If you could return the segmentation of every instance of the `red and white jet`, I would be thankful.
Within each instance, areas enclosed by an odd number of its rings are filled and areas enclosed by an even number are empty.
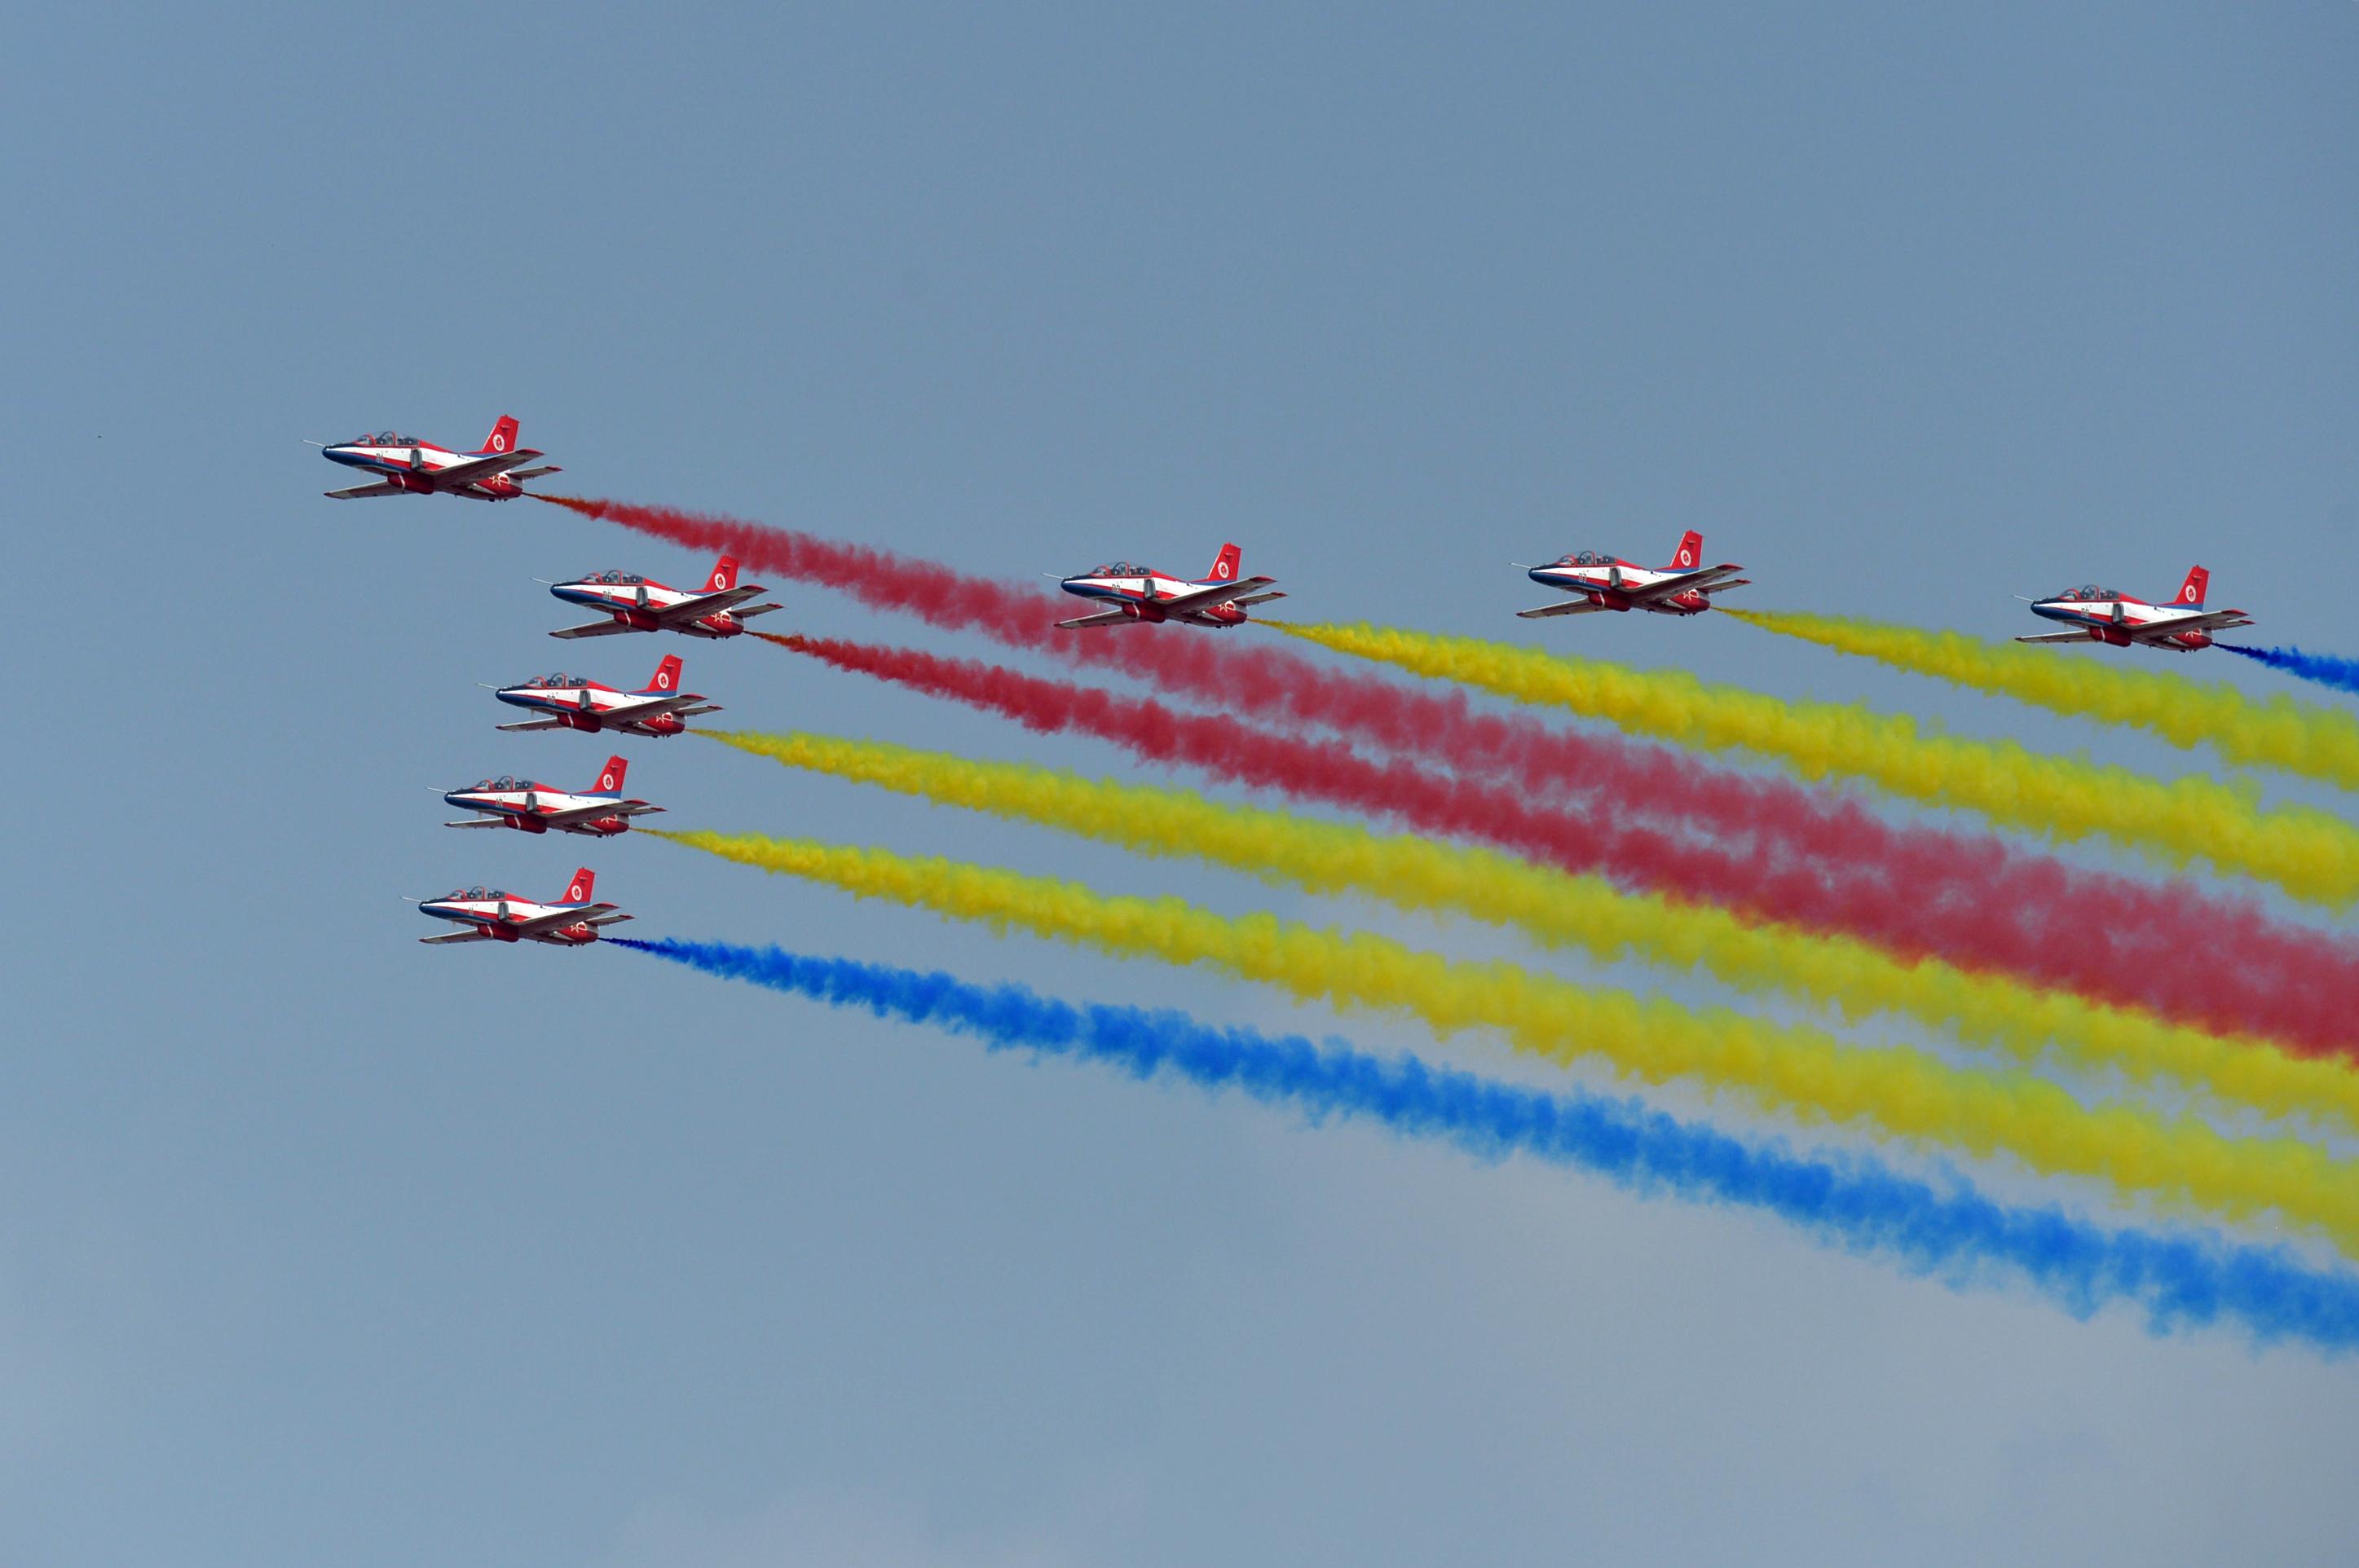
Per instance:
[[[1528,578],[1541,585],[1576,591],[1583,597],[1516,612],[1520,618],[1544,618],[1610,611],[1625,612],[1634,609],[1679,616],[1697,615],[1712,609],[1711,594],[1748,584],[1734,576],[1744,568],[1732,564],[1701,568],[1702,535],[1691,530],[1684,534],[1672,563],[1661,569],[1643,568],[1603,552],[1585,550],[1569,554],[1546,566],[1527,568]]]
[[[537,834],[556,830],[603,838],[626,833],[632,817],[663,810],[643,800],[621,798],[627,763],[622,756],[610,756],[592,789],[578,794],[556,790],[536,781],[506,775],[484,779],[473,787],[447,792],[442,796],[451,806],[485,814],[444,824],[456,828],[506,827]]]
[[[679,691],[680,658],[669,654],[658,665],[647,687],[634,692],[622,692],[579,676],[560,673],[537,677],[513,687],[492,687],[499,700],[541,713],[545,717],[496,726],[503,731],[543,730],[563,728],[592,732],[610,730],[650,736],[669,736],[685,732],[685,719],[722,709],[697,694]]]
[[[1237,579],[1242,551],[1233,543],[1223,544],[1207,579],[1192,582],[1171,579],[1147,567],[1123,561],[1094,567],[1085,573],[1059,579],[1064,591],[1087,599],[1113,601],[1114,609],[1056,623],[1060,629],[1109,625],[1128,621],[1156,622],[1176,620],[1206,626],[1227,627],[1245,622],[1247,607],[1287,596],[1281,592],[1257,592],[1277,579],[1266,576]]]
[[[530,940],[574,948],[598,941],[602,926],[632,919],[613,903],[592,902],[594,873],[587,867],[578,870],[562,898],[554,903],[538,903],[479,885],[452,891],[440,898],[419,901],[420,913],[455,924],[460,929],[419,940],[430,946],[494,940],[509,943]]]
[[[377,482],[323,492],[332,499],[352,499],[402,494],[447,493],[495,502],[525,495],[521,481],[561,470],[557,466],[523,467],[544,454],[516,446],[518,421],[506,415],[498,420],[480,450],[464,454],[389,430],[323,448],[323,456],[332,461],[382,476]]]
[[[2210,573],[2199,565],[2191,569],[2176,597],[2168,605],[2155,606],[2113,589],[2092,585],[2066,589],[2047,600],[2028,600],[2035,615],[2066,623],[2074,630],[2017,637],[2020,643],[2055,643],[2093,641],[2124,647],[2137,644],[2187,653],[2212,646],[2213,632],[2255,623],[2240,610],[2208,611],[2204,606]]]
[[[737,608],[766,591],[762,587],[737,584],[738,565],[734,557],[723,555],[709,573],[701,590],[686,593],[633,573],[604,571],[570,581],[549,583],[552,594],[562,600],[607,611],[609,619],[551,632],[552,638],[575,639],[638,632],[672,631],[701,638],[730,638],[743,633],[743,621],[783,607],[776,603]]]

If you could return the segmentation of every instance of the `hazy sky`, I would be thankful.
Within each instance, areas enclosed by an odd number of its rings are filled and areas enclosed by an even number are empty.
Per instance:
[[[480,880],[554,895],[581,842],[450,833],[427,790],[506,770],[586,783],[603,738],[498,735],[486,682],[561,665],[635,685],[662,652],[652,638],[553,644],[569,613],[530,580],[615,565],[678,582],[706,563],[544,506],[321,500],[344,476],[302,444],[391,425],[458,447],[510,412],[580,491],[731,510],[1018,578],[1124,555],[1193,573],[1230,537],[1310,615],[1355,615],[1595,651],[1788,693],[1845,696],[2176,774],[2212,761],[1875,671],[1714,618],[1514,622],[1533,591],[1507,562],[1589,545],[1658,560],[1689,525],[1756,579],[1748,604],[1870,611],[1999,636],[2030,625],[2012,596],[2093,578],[2159,595],[2198,558],[2272,638],[2359,650],[2346,611],[2359,390],[2359,12],[2348,4],[1320,8],[1235,6],[39,8],[14,16],[0,67],[10,215],[0,259],[15,693],[0,1087],[0,1558],[12,1563],[661,1565],[1547,1562],[2349,1562],[2359,1368],[1907,1278],[1748,1216],[1634,1200],[1552,1168],[1501,1164],[801,1005],[613,950],[428,949],[402,897]],[[639,933],[777,942],[1317,1033],[1337,1021],[1244,986],[949,925],[633,839],[584,852]],[[821,782],[696,741],[625,741],[635,787],[684,825],[817,833],[1397,931],[1460,952],[1515,945]],[[724,717],[1128,773],[1121,758],[834,676],[757,644],[679,648]],[[952,645],[792,585],[774,624]],[[1505,1070],[1501,1051],[1351,1019],[1353,1039]],[[2281,678],[2216,655],[2171,665],[2267,691]]]

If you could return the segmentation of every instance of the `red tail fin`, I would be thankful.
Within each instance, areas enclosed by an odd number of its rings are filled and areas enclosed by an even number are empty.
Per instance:
[[[594,886],[594,873],[590,868],[584,867],[578,870],[560,903],[570,904],[592,901]]]
[[[658,665],[647,689],[665,693],[674,692],[678,689],[682,663],[679,655],[666,655]]]
[[[616,794],[623,788],[628,764],[623,756],[609,757],[590,794]]]
[[[2209,571],[2199,565],[2191,568],[2173,602],[2176,607],[2199,609],[2203,606],[2208,590]]]
[[[1209,573],[1207,580],[1218,582],[1233,582],[1237,579],[1241,559],[1241,550],[1237,545],[1224,542]]]
[[[1670,569],[1677,571],[1689,571],[1696,569],[1701,564],[1702,536],[1700,532],[1690,530],[1683,535],[1679,547],[1670,565]]]
[[[704,587],[705,592],[720,592],[734,588],[737,582],[738,562],[734,557],[725,555],[721,557],[712,570],[708,576]]]
[[[486,438],[481,451],[490,454],[505,453],[515,449],[519,427],[518,422],[514,416],[502,416]]]

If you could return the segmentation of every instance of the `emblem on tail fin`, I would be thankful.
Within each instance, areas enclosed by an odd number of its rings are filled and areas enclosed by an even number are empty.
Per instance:
[[[561,901],[566,903],[586,903],[592,899],[594,883],[594,873],[589,867],[578,869]]]
[[[1227,582],[1235,580],[1241,560],[1241,550],[1234,543],[1225,543],[1222,547],[1210,571],[1207,581]]]
[[[506,453],[515,449],[519,427],[517,420],[512,416],[503,416],[498,420],[486,438],[483,449],[485,453]]]

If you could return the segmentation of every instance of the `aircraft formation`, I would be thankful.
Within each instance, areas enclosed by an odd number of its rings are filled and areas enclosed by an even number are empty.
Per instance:
[[[1859,1149],[1812,1151],[1628,1101],[1508,1086],[1472,1073],[1194,1021],[1172,1010],[1111,1007],[781,946],[633,936],[586,865],[552,898],[477,882],[415,902],[438,930],[424,942],[609,946],[822,1003],[929,1022],[999,1044],[1115,1062],[1495,1152],[1513,1146],[1635,1188],[1773,1212],[1816,1236],[1947,1279],[1992,1263],[2082,1315],[2099,1299],[2142,1302],[2159,1322],[2242,1320],[2256,1333],[2359,1347],[2359,1273],[2320,1270],[2267,1242],[2170,1228],[2169,1212],[2299,1230],[2359,1260],[2359,1214],[2308,1134],[2186,1117],[2181,1101],[2359,1129],[2359,945],[2227,894],[2050,859],[1997,834],[2084,839],[2262,884],[2299,904],[2359,906],[2359,826],[2196,774],[2176,779],[1946,731],[1854,702],[1788,698],[1506,639],[1283,616],[1257,646],[1121,626],[1233,629],[1285,595],[1225,544],[1200,579],[1117,558],[1053,580],[1080,611],[1060,621],[1049,595],[878,548],[733,516],[520,488],[546,470],[504,418],[479,452],[451,453],[389,433],[329,454],[417,464],[392,492],[538,499],[711,561],[679,588],[627,569],[538,581],[565,610],[549,634],[565,642],[663,632],[709,643],[755,637],[801,658],[1050,732],[1084,735],[1287,802],[1279,806],[852,737],[730,727],[708,738],[782,766],[1298,886],[1513,930],[1544,948],[1662,964],[1832,1023],[1680,1002],[1536,965],[1463,959],[1363,930],[1101,890],[1073,880],[788,835],[666,832],[632,785],[628,737],[670,738],[719,710],[668,652],[643,682],[561,670],[489,689],[508,730],[612,736],[580,764],[439,788],[452,827],[609,840],[638,828],[703,854],[913,909],[1124,956],[1212,969],[1310,1001],[1421,1020],[1440,1039],[1481,1027],[1506,1050],[1740,1094],[1763,1112],[1936,1156],[2006,1157],[2038,1175],[2098,1182],[2165,1217],[2110,1227],[1915,1176]],[[1753,628],[2315,782],[2359,792],[2359,715],[2220,685],[1854,615],[1756,610],[1721,597],[1752,583],[1690,529],[1658,566],[1591,549],[1518,567],[1547,599],[1496,608],[1529,620],[1635,611],[1687,619],[1717,608]],[[2093,582],[2032,600],[2022,643],[2231,652],[2359,692],[2359,662],[2213,638],[2252,617],[2210,605],[2200,566],[2161,603]],[[1126,694],[968,656],[755,627],[781,609],[740,565],[1080,669],[1114,669],[1160,694]],[[1978,814],[1990,832],[1892,820],[1858,832],[1851,784],[1914,806]],[[1930,1050],[1852,1042],[1837,1025],[1879,1016],[1951,1038]],[[1623,736],[1464,704],[1463,691],[1597,721]],[[1785,765],[1793,781],[1658,749],[1652,741]],[[1366,674],[1304,659],[1284,641],[1387,667]],[[2095,1107],[2075,1093],[2082,1074],[2122,1089]],[[2070,943],[2052,906],[2060,877],[2071,888]]]
[[[680,589],[634,571],[604,570],[565,580],[539,579],[560,602],[599,612],[601,618],[549,633],[562,641],[662,631],[715,642],[743,635],[751,619],[783,608],[776,602],[752,603],[767,590],[738,580],[738,561],[723,554],[694,589]],[[372,483],[324,492],[331,499],[446,494],[495,502],[527,496],[524,481],[563,470],[518,443],[519,421],[504,415],[476,450],[462,453],[390,429],[321,447],[327,460],[381,476]],[[1736,563],[1703,564],[1701,533],[1684,532],[1669,564],[1650,568],[1607,552],[1584,548],[1539,566],[1517,562],[1532,582],[1571,597],[1515,612],[1524,620],[1633,611],[1687,618],[1711,611],[1715,595],[1751,585]],[[1250,608],[1286,597],[1270,576],[1240,577],[1241,549],[1224,543],[1203,579],[1181,579],[1125,559],[1054,579],[1063,592],[1104,608],[1054,623],[1059,631],[1176,622],[1223,630],[1246,623]],[[723,710],[700,694],[682,689],[682,659],[668,654],[642,687],[625,689],[561,670],[485,690],[530,717],[495,726],[505,732],[555,730],[666,738],[687,732],[689,719]],[[2196,566],[2169,601],[2157,604],[2095,584],[2026,601],[2034,614],[2066,629],[2017,637],[2023,643],[2093,643],[2191,652],[2212,646],[2212,633],[2255,623],[2244,611],[2207,609],[2208,570]],[[612,756],[591,788],[572,792],[509,774],[440,793],[447,804],[476,814],[445,825],[613,838],[660,806],[622,795],[626,759]],[[597,941],[600,928],[632,917],[592,898],[595,873],[581,867],[559,901],[543,903],[478,885],[419,902],[420,912],[452,924],[453,931],[420,940],[431,944],[490,940],[580,946]]]

